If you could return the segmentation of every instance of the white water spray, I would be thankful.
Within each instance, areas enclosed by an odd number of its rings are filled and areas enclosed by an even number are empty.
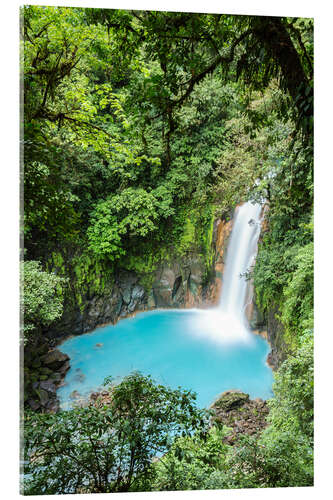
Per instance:
[[[245,312],[248,284],[246,273],[250,271],[255,261],[258,240],[260,233],[260,222],[261,205],[246,202],[236,210],[233,228],[228,246],[224,273],[222,283],[222,292],[218,308],[199,312],[196,331],[219,343],[252,342],[248,323]]]
[[[227,251],[227,256],[223,278],[222,292],[220,300],[220,309],[236,316],[243,321],[245,320],[244,310],[246,293],[248,284],[245,273],[249,271],[254,263],[257,251],[257,244],[260,232],[260,219],[261,205],[247,202],[237,209],[237,211]]]

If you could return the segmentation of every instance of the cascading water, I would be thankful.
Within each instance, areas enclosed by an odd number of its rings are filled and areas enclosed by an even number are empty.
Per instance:
[[[246,293],[248,284],[245,273],[250,269],[254,262],[257,251],[257,245],[260,232],[260,219],[261,205],[247,202],[237,209],[237,211],[227,253],[227,257],[223,279],[223,286],[220,301],[220,308],[224,311],[237,316],[241,321],[245,320],[244,310]]]
[[[227,256],[222,284],[222,291],[218,307],[212,310],[200,311],[196,330],[199,335],[205,325],[205,334],[219,342],[226,343],[233,343],[241,341],[249,343],[252,338],[249,329],[245,312],[248,283],[246,275],[253,265],[256,257],[258,240],[260,233],[260,215],[262,207],[257,203],[247,202],[237,208],[232,231],[227,251]]]

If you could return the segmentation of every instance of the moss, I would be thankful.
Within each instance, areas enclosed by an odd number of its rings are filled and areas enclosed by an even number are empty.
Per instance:
[[[204,224],[202,225],[203,229],[202,234],[202,247],[206,270],[210,269],[213,263],[214,251],[212,243],[213,239],[214,218],[214,214],[212,206],[208,206],[204,214]]]
[[[182,235],[177,248],[179,255],[183,256],[184,255],[191,249],[193,248],[193,244],[195,243],[196,239],[196,229],[195,224],[191,217],[194,214],[190,213],[187,217],[185,221],[185,223]]]
[[[175,221],[173,232],[175,253],[179,256],[183,256],[190,252],[199,252],[205,257],[212,241],[213,227],[213,215],[212,206],[209,204],[203,207],[191,206],[180,208]]]
[[[140,275],[143,274],[147,274],[152,272],[156,270],[158,264],[161,260],[165,260],[165,249],[161,248],[155,252],[151,251],[151,252],[144,255],[134,256],[129,256],[124,259],[122,263],[126,269],[131,270],[135,272]],[[162,257],[164,252],[164,258]]]
[[[143,275],[142,275],[139,280],[140,285],[144,288],[146,293],[149,294],[150,290],[151,292],[152,287],[155,277],[153,273],[147,273]]]
[[[74,301],[79,307],[82,313],[83,311],[86,298],[92,295],[105,293],[106,288],[110,288],[114,282],[114,271],[113,267],[106,263],[95,258],[87,252],[85,252],[72,258],[71,264],[72,270],[72,277],[71,284],[72,290],[71,295],[74,295]]]
[[[223,409],[225,411],[229,411],[235,408],[239,408],[247,402],[249,401],[249,395],[245,393],[234,391],[228,391],[222,395],[214,404],[215,407]]]

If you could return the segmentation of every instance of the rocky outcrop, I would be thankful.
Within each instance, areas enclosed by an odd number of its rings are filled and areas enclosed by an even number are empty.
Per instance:
[[[187,308],[201,305],[203,302],[203,277],[206,271],[202,261],[199,256],[192,256],[181,263],[165,264],[160,266],[156,273],[156,277],[153,283],[149,296],[147,305],[149,309],[166,307],[181,308]]]
[[[247,394],[237,390],[230,390],[221,394],[211,407],[214,413],[213,420],[223,424],[231,429],[230,433],[224,438],[226,443],[233,445],[242,434],[255,435],[260,433],[267,425],[266,418],[269,412],[268,406],[265,401],[259,398],[251,400]]]
[[[265,338],[268,342],[271,348],[271,350],[267,358],[267,362],[272,369],[276,371],[287,357],[288,353],[288,348],[284,340],[284,329],[283,325],[279,320],[279,310],[277,306],[273,307],[264,314],[260,312],[260,310],[257,306],[255,299],[253,301],[251,316],[249,322],[251,328],[253,332]]]
[[[59,409],[59,403],[56,392],[58,387],[62,385],[66,374],[70,367],[69,356],[56,349],[46,352],[40,355],[39,349],[32,354],[31,349],[27,348],[25,355],[25,405],[29,407],[34,411],[45,412],[57,412]]]

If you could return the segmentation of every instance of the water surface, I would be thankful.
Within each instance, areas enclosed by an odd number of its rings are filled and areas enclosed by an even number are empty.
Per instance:
[[[63,343],[60,349],[71,357],[71,367],[65,378],[66,385],[60,388],[58,392],[62,407],[66,408],[71,400],[70,395],[75,389],[82,395],[87,395],[101,386],[105,377],[110,375],[119,380],[134,370],[138,370],[147,375],[149,374],[158,382],[174,388],[180,387],[194,390],[198,396],[197,401],[199,407],[208,407],[220,392],[230,389],[238,389],[248,393],[251,398],[258,397],[265,399],[271,397],[272,373],[265,361],[270,348],[264,339],[245,330],[243,325],[233,318],[229,318],[217,309],[205,311],[194,309],[190,310],[157,310],[138,314],[134,317],[121,320],[117,324],[101,327],[90,333],[71,338]]]

